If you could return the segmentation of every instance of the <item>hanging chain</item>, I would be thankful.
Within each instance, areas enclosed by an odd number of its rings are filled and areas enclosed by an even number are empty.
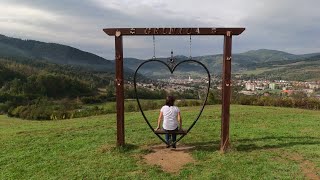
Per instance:
[[[155,52],[155,36],[153,34],[153,59],[156,59]]]
[[[176,65],[176,64],[173,54],[173,50],[171,50],[171,56],[167,61],[167,63],[172,70]]]
[[[190,53],[189,59],[192,59],[192,55],[191,50],[192,46],[191,48],[192,45],[191,36],[190,34],[190,37],[189,44],[190,42],[189,47],[189,55]]]

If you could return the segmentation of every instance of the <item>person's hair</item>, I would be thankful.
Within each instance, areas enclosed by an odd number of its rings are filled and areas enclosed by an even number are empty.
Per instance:
[[[173,96],[167,96],[165,105],[169,106],[169,107],[174,105],[175,97]]]

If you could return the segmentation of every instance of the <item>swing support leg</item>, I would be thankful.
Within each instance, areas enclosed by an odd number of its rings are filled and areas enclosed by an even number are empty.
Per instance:
[[[222,90],[222,106],[221,127],[221,136],[220,151],[223,153],[227,151],[229,149],[230,145],[229,133],[230,115],[230,108],[231,88],[231,58],[232,60],[231,54],[232,40],[232,36],[231,31],[227,31],[226,35],[224,35],[224,46],[223,65],[223,69]]]
[[[122,36],[120,31],[118,31],[115,37],[115,65],[116,73],[115,71],[116,77],[115,81],[116,89],[116,101],[117,121],[117,146],[124,146],[125,144],[124,123],[124,91],[123,70],[123,45]]]

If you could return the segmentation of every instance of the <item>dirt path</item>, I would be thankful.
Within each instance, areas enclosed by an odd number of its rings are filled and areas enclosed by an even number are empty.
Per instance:
[[[297,153],[282,152],[281,157],[284,158],[289,159],[298,163],[299,163],[300,168],[307,179],[312,180],[320,180],[320,169],[318,169],[315,165],[315,164],[308,160],[307,160],[301,155]]]
[[[176,173],[180,171],[183,167],[185,165],[189,163],[194,163],[195,161],[191,156],[188,151],[194,147],[186,146],[180,146],[175,149],[167,148],[163,145],[156,145],[158,146],[153,146],[149,148],[152,152],[144,156],[143,158],[147,164],[160,166],[164,171],[172,173]]]
[[[299,163],[300,167],[300,168],[304,174],[307,178],[307,179],[312,180],[320,180],[320,176],[316,173],[320,173],[320,171],[315,165],[315,164],[310,161],[303,158],[300,154],[296,153],[289,155],[289,157],[290,159],[295,161]]]

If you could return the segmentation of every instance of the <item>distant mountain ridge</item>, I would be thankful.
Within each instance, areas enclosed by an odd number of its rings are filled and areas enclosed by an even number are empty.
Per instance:
[[[237,73],[242,72],[264,66],[270,66],[274,64],[289,64],[295,62],[304,61],[320,55],[320,53],[305,54],[299,55],[292,54],[285,52],[276,50],[262,49],[252,50],[242,53],[236,53],[232,54],[232,72]],[[210,55],[193,57],[193,59],[197,60],[201,62],[206,65],[209,70],[212,74],[220,74],[222,70],[222,58],[223,58],[222,54],[218,54],[214,55]],[[129,68],[135,70],[143,61],[133,58],[125,58],[124,63]],[[185,56],[174,56],[179,61],[189,58]],[[150,66],[149,71],[155,71],[160,66]],[[165,60],[169,58],[160,58],[160,60]]]
[[[254,58],[260,62],[274,61],[279,60],[287,60],[296,59],[298,55],[291,54],[286,52],[275,50],[263,49],[259,49],[257,50],[252,50],[242,53],[238,54],[241,55],[246,56]]]
[[[47,43],[38,41],[30,40],[24,40],[16,38],[11,38],[0,34],[0,56],[5,58],[9,57],[13,57],[29,59],[34,59],[47,61],[52,63],[63,64],[84,66],[96,70],[106,71],[110,71],[114,72],[114,62],[110,61],[91,53],[82,51],[78,49],[69,46],[53,43]]]
[[[5,58],[19,58],[26,59],[41,60],[53,63],[84,67],[90,70],[115,73],[115,68],[114,62],[91,53],[82,51],[72,47],[54,43],[48,43],[31,40],[24,40],[0,35],[0,57]],[[319,68],[318,61],[320,62],[320,53],[316,53],[297,55],[277,50],[263,49],[258,49],[240,53],[232,53],[232,73],[240,73],[249,74],[257,69],[265,69],[261,72],[269,71],[273,73],[276,73],[280,71],[272,71],[276,68],[287,69],[290,65],[291,71],[297,70],[302,72],[306,69],[310,69]],[[222,70],[222,54],[217,54],[211,55],[193,57],[193,59],[200,61],[208,68],[212,75],[220,75]],[[133,58],[124,58],[124,71],[126,77],[132,77],[133,73],[144,60]],[[167,71],[166,67],[160,65],[148,64],[144,68],[140,73],[143,75],[151,76],[157,72]],[[199,71],[199,65],[195,64],[188,64],[180,67],[176,71]],[[175,58],[177,62],[189,58],[182,55],[177,55]],[[160,58],[158,59],[166,62],[169,58]],[[316,77],[313,72],[312,78]]]
[[[248,76],[253,76],[253,78],[267,78],[271,80],[274,79],[297,80],[301,81],[312,80],[320,80],[320,53],[316,53],[297,55],[277,50],[259,49],[241,53],[236,53],[232,54],[232,73],[241,74]],[[222,71],[222,54],[215,55],[210,55],[194,57],[193,59],[200,61],[209,69],[211,75],[220,76]],[[150,77],[166,69],[156,64],[147,66],[145,71],[138,71],[142,74]],[[143,61],[141,60],[128,58],[124,60],[124,64],[131,64],[127,67],[135,70]],[[187,67],[182,68],[182,71],[199,71],[199,67],[190,65]],[[176,56],[177,62],[188,58],[189,57],[182,56]],[[161,60],[165,61],[169,58],[161,58]]]

